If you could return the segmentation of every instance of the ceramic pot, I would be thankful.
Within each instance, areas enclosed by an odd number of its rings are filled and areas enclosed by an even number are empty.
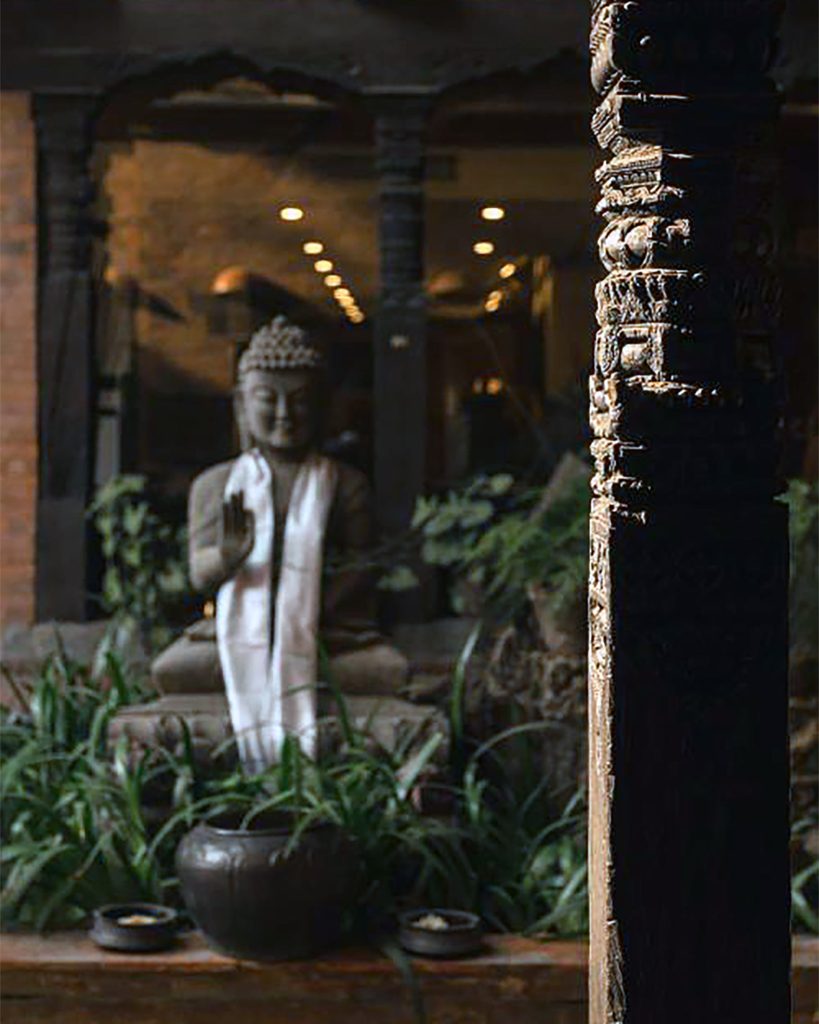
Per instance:
[[[353,843],[333,824],[318,823],[303,830],[294,849],[288,849],[295,822],[291,815],[279,813],[260,815],[246,828],[240,828],[242,814],[225,814],[197,826],[183,838],[177,850],[176,865],[186,906],[208,943],[218,951],[234,957],[262,960],[306,959],[338,943],[344,913],[353,900],[358,862]]]
[[[132,903],[106,905],[93,910],[93,925],[89,933],[92,940],[102,948],[125,952],[148,952],[164,950],[173,945],[179,925],[178,915],[173,909],[155,904]]]

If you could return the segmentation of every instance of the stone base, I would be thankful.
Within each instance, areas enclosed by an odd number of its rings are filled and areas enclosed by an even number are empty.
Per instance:
[[[159,692],[166,695],[221,694],[225,691],[215,636],[202,630],[195,632],[193,627],[163,651],[153,662],[151,668],[152,681]],[[406,687],[409,668],[408,660],[402,653],[388,643],[381,642],[341,653],[330,658],[329,670],[332,680],[341,692],[357,696],[397,695]]]
[[[158,746],[180,757],[185,749],[184,731],[187,726],[195,757],[201,762],[211,761],[220,755],[235,759],[235,749],[231,743],[232,732],[227,701],[224,694],[172,694],[152,702],[125,708],[112,719],[109,729],[109,745],[113,747],[124,737],[132,749],[143,750]],[[413,704],[393,697],[369,697],[345,695],[345,705],[352,725],[367,735],[376,745],[392,753],[403,748],[414,749],[435,731],[448,738],[448,726],[444,715],[434,706]],[[326,711],[320,711],[320,747],[325,750],[339,744],[342,738],[338,720],[329,702]],[[447,742],[439,746],[434,762],[440,764],[446,760]]]

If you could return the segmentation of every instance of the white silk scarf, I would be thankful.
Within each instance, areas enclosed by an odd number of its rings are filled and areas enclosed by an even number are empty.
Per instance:
[[[257,772],[277,761],[286,735],[295,735],[306,754],[315,756],[317,742],[316,680],[317,676],[317,635],[320,615],[323,539],[337,481],[337,467],[328,459],[313,453],[304,461],[294,483],[285,524],[273,629],[271,638],[272,573],[275,527],[275,514],[270,468],[261,453],[255,449],[242,454],[233,465],[225,489],[225,497],[243,491],[245,507],[253,514],[255,531],[252,551],[233,578],[222,585],[217,596],[216,623],[218,648],[232,724],[242,762],[247,771]]]

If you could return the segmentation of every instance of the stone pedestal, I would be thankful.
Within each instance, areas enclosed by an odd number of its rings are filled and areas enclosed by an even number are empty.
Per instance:
[[[196,759],[204,765],[218,757],[235,760],[229,711],[224,693],[204,694],[173,694],[148,703],[127,708],[117,714],[109,726],[109,744],[112,748],[124,738],[132,749],[139,751],[151,748],[162,748],[180,757],[184,752],[186,728]],[[393,697],[347,696],[345,703],[351,725],[369,736],[375,745],[392,752],[409,742],[415,747],[436,731],[447,736],[447,723],[442,713],[430,705],[418,705]],[[320,709],[320,750],[331,749],[343,740],[331,700],[323,700]],[[436,762],[445,760],[446,746],[446,742],[438,748]]]

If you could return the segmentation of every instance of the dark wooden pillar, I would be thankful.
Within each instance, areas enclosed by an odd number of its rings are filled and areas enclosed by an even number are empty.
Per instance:
[[[91,119],[97,101],[88,95],[57,95],[35,96],[34,109],[38,150],[38,215],[39,237],[37,356],[39,404],[39,460],[37,542],[37,617],[41,619],[84,620],[88,606],[88,525],[85,514],[92,484],[93,442],[93,290],[91,267],[90,203],[93,193],[89,170]]]
[[[427,104],[424,94],[409,93],[375,96],[377,160],[380,196],[381,293],[374,339],[374,459],[375,487],[379,524],[383,535],[394,536],[409,526],[416,498],[424,489],[427,424],[426,303],[424,287],[424,132]]]
[[[591,403],[594,461],[590,565],[590,690],[591,1024],[786,1024],[789,1018],[789,948],[786,603],[787,555],[785,510],[775,499],[777,380],[774,340],[777,301],[762,160],[748,149],[776,109],[766,74],[775,24],[774,2],[713,4],[710,0],[601,0],[593,5],[592,78],[602,98],[592,123],[599,142],[612,155],[598,172],[604,226],[598,249],[608,274],[597,286],[598,323]]]

